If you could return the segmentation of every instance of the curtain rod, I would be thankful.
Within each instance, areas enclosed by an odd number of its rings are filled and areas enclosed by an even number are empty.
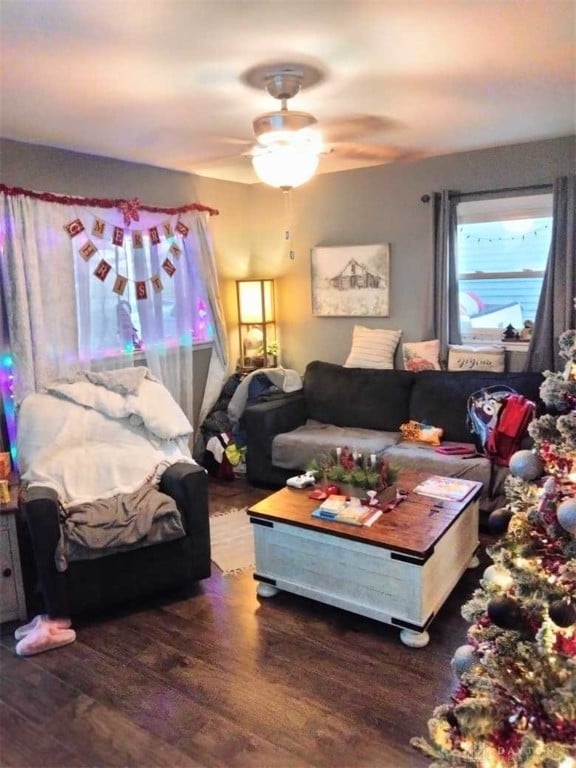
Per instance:
[[[470,192],[458,193],[460,192],[450,192],[449,194],[450,198],[461,198],[473,196],[500,193],[518,192],[532,190],[547,190],[551,191],[553,188],[553,184],[533,184],[535,185],[520,186],[495,189],[488,189]],[[431,199],[431,195],[426,194],[421,197],[421,202],[428,203]]]
[[[200,211],[207,212],[211,215],[219,215],[219,210],[197,203],[186,204],[178,207],[161,207],[142,204],[137,197],[132,200],[100,198],[91,198],[76,196],[70,196],[61,194],[45,192],[38,192],[18,187],[10,187],[0,182],[0,192],[10,196],[23,196],[66,205],[74,205],[107,208],[118,208],[123,211],[123,206],[131,206],[135,211],[140,210],[156,213],[177,214],[192,211]],[[138,222],[138,217],[131,216]]]

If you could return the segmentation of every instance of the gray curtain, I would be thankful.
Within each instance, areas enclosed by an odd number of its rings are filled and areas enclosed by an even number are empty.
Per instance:
[[[576,250],[576,175],[556,178],[553,187],[553,217],[551,245],[535,320],[533,334],[529,345],[525,367],[526,371],[560,370],[564,364],[559,355],[558,338],[565,330],[576,327],[574,305],[576,295],[575,272]]]
[[[440,340],[440,359],[444,364],[447,360],[449,344],[461,344],[461,337],[459,323],[459,304],[456,259],[456,233],[457,219],[456,212],[458,195],[445,190],[440,193],[433,193],[434,259],[434,276],[433,285],[434,295],[433,328],[434,337]]]

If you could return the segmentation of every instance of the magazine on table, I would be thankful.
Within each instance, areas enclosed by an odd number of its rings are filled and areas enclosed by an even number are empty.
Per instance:
[[[455,477],[449,477],[433,475],[429,477],[414,488],[414,492],[418,494],[446,500],[457,501],[462,501],[477,484],[473,481]]]
[[[382,514],[382,510],[367,506],[364,506],[357,502],[348,500],[346,496],[342,495],[331,495],[324,500],[320,506],[311,513],[313,517],[333,522],[339,522],[359,526],[371,526]]]

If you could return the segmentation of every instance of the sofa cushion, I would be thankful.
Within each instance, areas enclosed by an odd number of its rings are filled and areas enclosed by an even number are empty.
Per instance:
[[[465,459],[460,456],[450,456],[437,453],[432,446],[418,445],[412,442],[402,441],[387,450],[386,455],[392,467],[403,471],[410,470],[423,471],[433,474],[446,476],[461,477],[483,483],[482,495],[487,496],[490,482],[490,461],[483,457],[477,457]],[[398,482],[401,484],[401,474]]]
[[[352,343],[350,352],[344,366],[352,368],[383,369],[394,369],[394,356],[402,332],[401,330],[377,329],[354,325]]]
[[[468,398],[473,392],[495,384],[505,384],[536,403],[539,403],[539,390],[543,377],[541,373],[524,372],[501,374],[493,372],[473,371],[424,371],[415,375],[409,414],[410,419],[440,427],[444,429],[443,439],[447,441],[470,442],[472,437],[467,421],[467,408]]]
[[[401,435],[397,432],[388,432],[369,429],[353,428],[345,428],[309,420],[306,424],[286,433],[276,435],[272,443],[272,461],[274,465],[285,469],[304,470],[313,458],[317,458],[339,447],[347,447],[365,454],[378,454],[398,442]]]
[[[419,342],[408,342],[402,344],[402,353],[404,369],[416,372],[426,370],[441,370],[440,360],[439,362],[440,346],[439,339]]]
[[[505,368],[505,349],[502,345],[490,347],[485,346],[449,345],[448,362],[447,368],[451,371],[461,371],[472,370],[485,371],[504,372]]]
[[[423,375],[401,370],[354,369],[319,361],[308,363],[304,377],[304,391],[307,407],[307,417],[316,421],[337,426],[352,427],[394,432],[399,431],[400,425],[409,419],[410,395],[415,376]]]

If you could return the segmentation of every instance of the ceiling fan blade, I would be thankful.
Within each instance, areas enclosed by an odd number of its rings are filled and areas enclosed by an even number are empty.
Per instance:
[[[218,141],[225,145],[241,147],[248,147],[254,144],[254,139],[248,139],[236,138],[228,136],[226,137],[218,137]]]
[[[339,156],[351,159],[360,160],[388,162],[407,159],[413,157],[413,153],[388,145],[337,142],[329,145],[330,151]]]
[[[391,119],[370,115],[360,115],[356,116],[345,116],[341,118],[332,120],[320,120],[319,126],[324,138],[327,143],[346,141],[350,141],[361,136],[368,136],[380,133],[386,130],[390,130],[394,124]]]

